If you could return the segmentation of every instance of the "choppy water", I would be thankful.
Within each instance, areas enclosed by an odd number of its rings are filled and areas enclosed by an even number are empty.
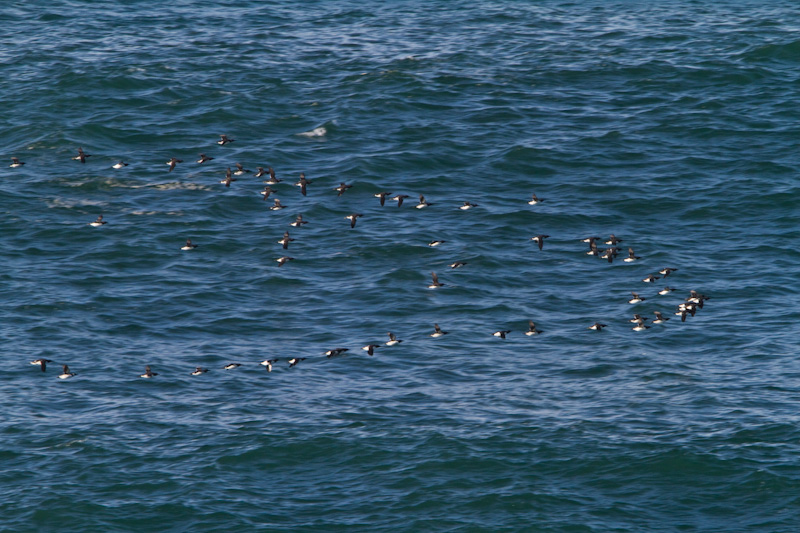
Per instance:
[[[12,2],[0,9],[0,102],[5,160],[19,156],[25,166],[0,170],[1,336],[3,345],[0,524],[8,531],[796,531],[800,525],[800,365],[798,361],[798,126],[800,17],[793,2],[417,2],[197,2]],[[282,183],[273,187],[287,209],[272,212],[258,194],[264,184],[250,173],[227,188],[218,183],[232,164],[274,167]],[[584,236],[621,236],[622,255],[612,264],[585,254]],[[672,312],[692,288],[712,298],[685,324]],[[634,333],[628,318],[660,309],[671,321]],[[389,330],[405,342],[367,355],[359,347],[388,340]],[[289,263],[278,268],[279,238],[290,229]],[[381,190],[410,195],[402,207],[372,197]],[[652,286],[639,280],[667,266],[680,269]],[[302,171],[312,180],[305,198],[293,184]],[[54,361],[44,374],[28,362],[41,356]],[[323,351],[348,346],[350,353],[328,360]],[[300,230],[287,226],[300,212],[310,224]],[[71,159],[80,147],[92,155],[85,165]],[[332,189],[343,181],[354,186],[339,199]],[[545,333],[525,337],[529,318]],[[257,362],[281,357],[271,374]],[[647,297],[640,305],[627,304],[632,290]],[[200,247],[188,253],[178,250],[188,237]],[[185,160],[170,173],[164,163],[173,156]],[[445,287],[427,290],[434,270]],[[78,376],[57,380],[62,363]],[[99,229],[87,225],[101,213],[108,223]],[[642,259],[623,264],[629,245]],[[529,238],[549,234],[541,252]],[[596,320],[609,326],[599,334],[586,328]],[[434,205],[414,210],[419,193]],[[200,152],[216,158],[201,166],[194,162]],[[450,334],[432,340],[434,322]],[[353,230],[343,216],[363,213]],[[533,192],[546,200],[535,207],[526,203]],[[188,375],[198,365],[212,370],[201,377]],[[160,376],[140,380],[145,364]],[[655,293],[666,284],[678,289],[666,297]],[[289,370],[287,357],[307,357]],[[215,145],[223,132],[236,142]],[[512,330],[505,341],[490,333]]]

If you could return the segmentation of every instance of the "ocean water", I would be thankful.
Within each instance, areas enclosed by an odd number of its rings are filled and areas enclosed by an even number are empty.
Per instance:
[[[0,335],[3,347],[0,434],[0,529],[7,531],[736,531],[793,532],[800,528],[800,391],[798,302],[800,18],[794,1],[606,1],[268,1],[118,1],[6,2],[0,10],[0,118],[4,144],[0,174]],[[286,208],[274,212],[260,195],[264,180],[245,173],[228,188],[218,182],[237,161],[250,170],[271,165],[282,182],[272,186]],[[622,238],[614,263],[586,255],[585,236]],[[692,289],[711,298],[686,322],[673,314]],[[640,332],[631,331],[633,312],[652,318],[656,309],[672,320]],[[382,191],[410,195],[402,206],[372,196]],[[666,266],[679,270],[653,284],[640,281]],[[302,171],[311,180],[306,197],[293,185]],[[285,252],[277,242],[287,229],[294,240]],[[64,381],[56,378],[65,364],[78,375]],[[287,225],[300,213],[309,223],[301,229]],[[80,146],[90,155],[85,164],[72,160]],[[350,351],[330,359],[323,352],[339,346]],[[353,186],[339,198],[333,189],[343,181]],[[544,333],[525,337],[529,319]],[[646,298],[641,304],[627,304],[633,290]],[[50,358],[46,373],[28,363]],[[279,357],[271,373],[257,363]],[[171,173],[164,163],[174,156],[182,160]],[[530,238],[549,234],[541,251]],[[354,229],[343,217],[363,213]],[[387,348],[388,331],[404,342]],[[628,246],[641,258],[624,264]],[[433,205],[415,210],[420,193]],[[430,290],[432,271],[445,286]],[[381,344],[371,358],[360,346]],[[449,334],[431,339],[435,323]],[[146,364],[159,376],[140,379]],[[528,206],[532,192],[546,200]],[[180,251],[187,238],[199,247]],[[220,147],[221,133],[236,141]],[[215,158],[199,166],[200,152]],[[26,165],[9,169],[12,156]],[[107,225],[89,226],[101,214]],[[289,369],[289,357],[306,358]]]

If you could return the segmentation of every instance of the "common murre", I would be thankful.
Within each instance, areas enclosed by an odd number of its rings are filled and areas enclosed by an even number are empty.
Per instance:
[[[119,161],[119,162],[113,165],[112,164],[112,168],[117,169],[121,169],[127,166],[129,166],[129,164],[124,162],[125,161]]]
[[[670,317],[664,317],[660,311],[654,311],[654,315],[657,317],[651,322],[654,324],[660,324],[670,319],[668,318]]]
[[[341,182],[339,186],[335,187],[334,190],[338,192],[337,197],[339,197],[343,195],[348,189],[352,187],[352,185]]]
[[[382,206],[386,205],[385,204],[386,197],[392,194],[391,192],[381,192],[379,193],[373,194],[373,196],[379,199],[381,207]]]
[[[432,240],[434,241],[430,241],[428,244],[429,247],[436,247],[448,241],[442,240]]]
[[[23,166],[25,163],[21,161],[16,157],[11,157],[12,163],[11,165],[8,165],[12,168],[17,168]]]
[[[608,325],[597,322],[592,325],[588,327],[588,329],[596,331],[602,331],[603,327],[604,329]]]
[[[232,370],[237,368],[241,366],[241,364],[237,363],[229,363],[224,366],[223,369],[228,370]]]
[[[308,195],[307,194],[307,185],[311,183],[312,183],[312,181],[307,179],[306,178],[304,173],[301,173],[300,176],[299,180],[295,183],[295,186],[297,186],[301,188],[301,194],[304,196]]]
[[[276,184],[282,181],[282,180],[276,177],[273,167],[268,167],[269,177],[270,178],[263,183],[272,184]]]
[[[628,251],[629,253],[628,257],[623,260],[625,262],[632,262],[636,260],[642,258],[640,257],[635,255],[634,252],[633,248],[629,247]]]
[[[198,245],[192,243],[191,239],[187,239],[186,244],[180,249],[185,251],[188,250],[192,250],[198,247]]]
[[[398,207],[402,206],[404,199],[409,197],[409,195],[400,194],[393,197],[392,200],[397,201],[398,203]]]
[[[385,343],[385,345],[390,346],[394,346],[404,341],[397,339],[395,334],[391,332],[388,332],[389,339],[390,340]]]
[[[177,158],[173,157],[168,161],[165,163],[170,167],[168,172],[170,172],[176,167],[177,163],[181,163],[184,161]]]
[[[276,198],[274,198],[274,204],[268,208],[271,210],[280,210],[285,208],[287,206],[282,205],[280,199]]]
[[[294,222],[290,223],[290,226],[295,227],[301,227],[306,224],[309,223],[303,219],[303,215],[299,214],[295,220]]]
[[[277,259],[278,264],[279,268],[289,261],[294,259],[293,257],[285,256],[284,256]]]
[[[151,378],[160,374],[152,372],[150,367],[148,364],[145,368],[145,373],[140,375],[139,377],[142,378]]]
[[[433,205],[432,203],[426,201],[424,195],[420,195],[419,198],[419,202],[415,207],[415,208],[420,209]]]
[[[328,358],[330,358],[338,356],[350,350],[347,348],[334,348],[336,349],[327,350],[324,354]]]
[[[195,376],[201,375],[209,371],[208,369],[201,367],[197,367],[194,371],[190,373],[190,375]]]
[[[216,142],[219,145],[225,145],[229,143],[231,143],[235,141],[235,139],[229,139],[227,135],[223,134],[220,135],[220,140]]]
[[[284,234],[283,238],[278,241],[277,242],[282,245],[283,249],[288,249],[288,244],[296,239],[291,238],[288,231],[287,230]]]
[[[295,357],[296,358],[291,358],[286,361],[288,362],[290,368],[295,366],[300,362],[306,360],[305,356],[301,358]]]
[[[358,213],[354,213],[344,217],[346,219],[350,220],[350,225],[351,229],[355,227],[357,219],[360,217],[363,217],[363,214]]]
[[[472,203],[468,201],[466,201],[458,208],[461,210],[468,210],[474,207],[478,207],[478,204]]]
[[[237,169],[234,173],[234,175],[241,175],[246,173],[250,173],[251,171],[244,168],[242,164],[236,161],[235,165]]]
[[[634,297],[629,300],[628,299],[628,303],[633,304],[639,303],[645,300],[645,298],[640,296],[640,295],[635,292],[631,292],[632,296]]]
[[[268,372],[272,371],[273,364],[279,361],[278,357],[272,359],[268,359],[260,362],[259,364],[265,367]]]
[[[436,338],[444,336],[445,335],[449,333],[446,331],[442,331],[437,323],[435,323],[434,326],[434,332],[429,335],[431,337]]]
[[[77,160],[81,162],[81,163],[85,163],[86,162],[86,158],[91,157],[91,154],[87,154],[83,152],[82,147],[79,147],[77,156],[72,157],[72,160]]]
[[[107,223],[104,219],[103,221],[103,216],[101,213],[95,221],[88,223],[88,225],[95,227],[99,227]]]
[[[40,366],[42,372],[45,372],[47,363],[51,363],[52,361],[48,359],[43,358],[39,358],[30,362],[30,364]]]
[[[430,289],[434,289],[442,287],[444,284],[439,282],[437,274],[435,272],[431,272],[432,279],[432,283],[428,285],[429,290]]]
[[[527,203],[530,205],[535,205],[544,201],[544,199],[542,199],[538,198],[536,194],[534,192],[531,196],[531,201],[530,199]]]
[[[642,279],[643,282],[649,283],[654,282],[659,279],[661,278],[650,273],[650,275],[649,275]]]
[[[215,159],[212,157],[210,157],[205,154],[199,154],[200,160],[199,158],[196,162],[199,164],[202,164],[206,162]]]
[[[543,248],[544,239],[549,237],[549,235],[545,235],[541,234],[529,239],[537,243],[540,250],[544,249]]]
[[[69,369],[68,365],[63,365],[63,372],[57,377],[60,379],[68,379],[78,374],[71,372],[69,370]]]
[[[665,267],[658,272],[664,276],[664,278],[669,277],[670,273],[674,272],[678,270],[677,268],[673,268]]]
[[[369,344],[367,345],[362,347],[362,350],[367,351],[368,355],[373,356],[374,354],[374,350],[380,347],[380,345],[376,344]]]
[[[529,330],[525,332],[525,335],[530,336],[536,335],[542,333],[542,330],[538,330],[535,325],[535,323],[531,320],[529,320]]]
[[[504,339],[505,339],[507,334],[511,332],[511,330],[499,330],[493,333],[492,332],[492,336],[498,337]]]

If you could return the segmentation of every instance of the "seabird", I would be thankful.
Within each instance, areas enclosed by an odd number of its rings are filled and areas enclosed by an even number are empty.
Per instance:
[[[621,240],[623,239],[619,239],[613,234],[611,234],[609,240],[604,242],[606,244],[614,246],[618,243],[623,241]]]
[[[263,195],[263,200],[266,201],[273,192],[276,192],[268,186],[260,193]]]
[[[225,185],[226,187],[230,187],[230,185],[233,181],[237,181],[235,177],[233,179],[230,167],[228,167],[226,171],[226,175],[225,177],[220,183]]]
[[[538,330],[535,326],[535,323],[531,320],[529,320],[529,330],[525,332],[525,335],[531,336],[536,335],[542,333],[542,330]]]
[[[596,256],[600,255],[600,253],[595,242],[593,240],[589,243],[590,245],[590,249],[588,253],[587,251],[587,255],[591,255]]]
[[[274,198],[274,205],[269,207],[270,210],[279,210],[284,208],[285,206],[282,205],[280,199],[276,198]]]
[[[677,268],[672,268],[666,267],[659,271],[659,273],[663,275],[665,279],[670,273],[671,273],[678,270]]]
[[[228,370],[236,369],[237,368],[241,366],[241,364],[237,363],[229,363],[224,366],[223,369]]]
[[[614,255],[615,256],[613,248],[609,248],[601,253],[599,257],[607,259],[609,263],[613,262]]]
[[[602,329],[606,327],[606,324],[602,324],[598,322],[597,322],[592,325],[588,327],[588,329],[596,331],[602,331]]]
[[[121,169],[129,165],[128,164],[122,161],[119,161],[119,162],[113,165],[112,168],[117,169]]]
[[[269,372],[273,371],[272,370],[272,365],[278,361],[280,360],[277,358],[273,358],[275,359],[271,359],[265,360],[259,363],[260,365],[265,366],[266,370]]]
[[[78,155],[74,157],[71,158],[74,160],[78,160],[82,163],[86,163],[86,158],[91,157],[91,155],[83,152],[82,147],[79,147],[78,151]]]
[[[313,183],[312,182],[311,180],[307,180],[304,173],[301,173],[300,176],[299,181],[295,183],[295,186],[299,186],[301,188],[301,192],[303,196],[306,196],[307,192],[307,184]]]
[[[388,335],[390,340],[385,343],[388,346],[394,346],[404,341],[397,339],[394,333],[388,331]]]
[[[637,331],[643,331],[650,328],[651,326],[644,325],[644,323],[637,323],[632,329],[632,330]]]
[[[361,348],[368,353],[368,355],[372,356],[374,355],[374,351],[375,349],[380,347],[380,345],[376,344],[369,344]]]
[[[139,376],[141,378],[151,378],[158,375],[158,373],[153,373],[149,365],[148,364],[145,368],[145,373]]]
[[[283,245],[283,249],[288,249],[288,244],[296,239],[290,238],[289,233],[287,230],[284,234],[283,238],[276,242]]]
[[[629,256],[622,261],[627,262],[632,262],[640,258],[641,257],[635,256],[634,251],[633,249],[629,247],[628,252],[629,252]]]
[[[242,164],[237,162],[235,165],[237,167],[237,171],[234,172],[235,175],[241,175],[246,173],[250,173],[251,171],[244,169]]]
[[[187,239],[186,243],[182,248],[181,246],[181,250],[190,250],[194,249],[198,247],[198,245],[192,243],[191,239]]]
[[[170,167],[168,172],[171,172],[175,167],[177,163],[181,163],[184,161],[173,157],[166,163]]]
[[[539,199],[535,193],[533,194],[532,194],[531,198],[532,199],[527,202],[529,205],[535,205],[539,203],[544,201],[544,199]]]
[[[263,167],[257,167],[257,173],[253,176],[256,178],[260,178],[268,173],[269,172],[265,171]]]
[[[285,263],[289,261],[294,259],[293,257],[285,256],[283,256],[276,260],[279,263],[279,267],[283,266]]]
[[[98,217],[94,222],[90,222],[89,225],[95,227],[99,227],[107,223],[107,222],[103,220],[103,216],[102,214],[98,216]]]
[[[430,242],[429,241],[428,246],[432,247],[436,247],[446,242],[448,242],[444,240],[434,240]]]
[[[437,274],[435,272],[431,272],[432,279],[432,283],[427,288],[434,289],[444,286],[444,284],[439,282]]]
[[[204,373],[208,372],[208,369],[200,367],[196,367],[196,369],[189,375],[196,376],[201,375]]]
[[[677,289],[666,286],[665,288],[658,292],[659,295],[666,295],[673,291],[674,291]]]
[[[656,318],[654,321],[653,319],[653,324],[660,324],[670,319],[667,317],[663,317],[661,312],[659,311],[654,311],[654,316],[655,314]]]
[[[308,223],[308,222],[304,220],[302,214],[298,215],[294,222],[290,223],[290,226],[297,227],[303,227],[301,226]]]
[[[292,358],[287,360],[290,368],[295,366],[300,362],[306,359],[307,358]]]
[[[581,242],[589,243],[591,247],[591,245],[597,240],[601,238],[600,237],[594,236],[593,237],[589,237],[587,238],[581,239]]]
[[[30,364],[40,366],[42,372],[46,372],[46,364],[52,362],[51,360],[43,358],[40,358],[30,362]]]
[[[638,314],[634,314],[632,319],[629,320],[629,322],[643,324],[649,318],[645,317],[642,317],[642,316]]]
[[[463,266],[467,264],[466,262],[457,261],[448,265],[451,269],[455,269]]]
[[[373,195],[374,197],[379,198],[381,207],[382,206],[384,206],[386,197],[392,194],[391,192],[381,192]]]
[[[633,298],[628,301],[628,303],[633,304],[639,303],[645,300],[645,298],[640,296],[640,295],[635,292],[630,292],[633,296]]]
[[[531,240],[537,243],[540,250],[544,249],[543,248],[544,239],[549,237],[549,235],[538,235],[536,236],[531,238]]]
[[[220,140],[216,142],[219,145],[224,145],[235,141],[234,140],[229,138],[225,134],[221,134],[220,136]]]
[[[401,194],[393,197],[392,200],[397,201],[398,203],[398,207],[402,206],[403,201],[404,199],[410,197],[407,195]]]
[[[472,203],[468,202],[470,201],[466,201],[458,208],[461,210],[468,210],[474,207],[478,206],[478,204]]]
[[[420,195],[419,198],[419,203],[414,208],[421,209],[434,204],[425,201],[424,195]]]
[[[12,160],[12,164],[10,166],[11,168],[15,168],[20,167],[25,164],[25,163],[21,161],[16,157],[12,157],[11,160]]]
[[[342,196],[346,190],[352,187],[353,186],[345,183],[346,182],[341,182],[340,186],[334,188],[334,190],[338,192],[337,196]]]
[[[655,276],[651,274],[642,279],[643,282],[650,283],[660,279],[658,276]]]
[[[204,154],[199,154],[200,158],[201,159],[197,160],[197,163],[202,164],[215,158],[207,156]]]
[[[446,331],[442,331],[439,326],[439,325],[435,323],[434,325],[435,331],[429,335],[432,336],[430,337],[437,338],[445,335],[449,333]]]
[[[345,352],[349,351],[349,349],[347,348],[335,348],[324,352],[324,356],[325,354],[327,358],[337,357],[336,356],[340,355]]]
[[[505,339],[507,334],[511,332],[511,330],[500,330],[493,333],[492,334],[493,336],[498,337]]]
[[[357,213],[353,213],[343,218],[350,220],[350,228],[354,228],[356,224],[357,218],[362,217],[363,217],[363,214]]]
[[[270,176],[268,180],[265,181],[265,183],[270,184],[276,184],[282,181],[283,180],[279,179],[275,176],[275,172],[273,168],[272,167],[268,167],[269,176]]]
[[[68,365],[63,365],[63,372],[57,377],[60,379],[67,379],[77,375],[76,373],[72,372],[69,371],[69,369]]]

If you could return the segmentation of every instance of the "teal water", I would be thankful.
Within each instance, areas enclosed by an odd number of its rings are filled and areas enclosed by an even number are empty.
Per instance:
[[[0,180],[2,395],[5,415],[0,421],[0,529],[11,531],[797,531],[800,526],[800,372],[797,317],[800,201],[797,173],[800,17],[792,2],[490,2],[215,2],[10,2],[0,12],[0,121],[5,145]],[[227,188],[218,182],[237,161],[250,170],[271,165],[283,182],[273,187],[286,209],[273,212],[259,194],[264,180],[245,174]],[[622,237],[621,254],[612,264],[586,255],[585,236]],[[685,323],[672,313],[692,289],[712,298]],[[642,332],[631,331],[633,312],[652,318],[656,309],[672,319]],[[409,195],[402,207],[372,197],[382,191]],[[667,266],[680,270],[651,285],[640,280]],[[304,198],[293,184],[302,171],[312,181]],[[85,164],[71,160],[79,146],[92,155]],[[277,242],[288,229],[295,240],[285,252]],[[28,362],[41,357],[53,360],[44,373]],[[298,230],[287,225],[301,212],[309,224]],[[147,364],[160,375],[150,380],[138,378]],[[340,198],[333,189],[343,181],[354,186]],[[336,346],[350,349],[335,359],[323,354]],[[372,358],[359,348],[369,343],[381,344]],[[627,304],[632,290],[647,298],[642,304]],[[257,363],[280,357],[271,374]],[[170,173],[164,163],[173,156],[184,160]],[[630,245],[641,259],[622,263]],[[427,289],[434,271],[445,287]],[[543,334],[524,336],[531,319]],[[541,251],[529,238],[549,234]],[[179,250],[188,237],[199,247],[189,252]],[[58,380],[63,363],[77,376]],[[435,322],[449,335],[429,338]],[[608,324],[602,333],[587,330],[594,321]],[[211,369],[201,377],[188,375],[197,365]],[[420,193],[434,205],[415,210]],[[353,230],[344,216],[363,213]],[[287,253],[295,259],[280,268],[275,260]],[[404,341],[386,348],[388,331]],[[200,152],[216,159],[198,166]],[[102,213],[106,226],[88,226]],[[546,200],[530,207],[531,192]],[[219,147],[220,133],[236,141]],[[288,369],[290,356],[307,359]],[[9,169],[11,156],[26,162]]]

